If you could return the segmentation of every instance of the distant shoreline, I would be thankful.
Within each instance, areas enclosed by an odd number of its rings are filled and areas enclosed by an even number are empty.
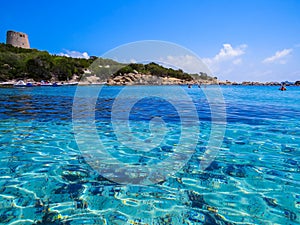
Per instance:
[[[106,80],[101,79],[95,75],[86,75],[79,79],[80,78],[74,75],[72,80],[66,81],[58,81],[52,80],[45,83],[59,84],[55,86],[63,86],[69,83],[78,83],[75,85],[82,86],[96,85],[119,86],[157,86],[180,85],[190,85],[205,86],[209,85],[232,86],[280,86],[283,84],[286,86],[300,86],[300,81],[293,82],[269,82],[247,81],[240,82],[225,80],[227,81],[220,81],[216,79],[207,80],[203,79],[198,79],[188,80],[165,76],[158,76],[146,74],[136,73],[127,73],[127,74],[111,77]],[[12,86],[21,80],[13,79],[8,81],[0,83],[0,87],[6,86],[7,87]],[[37,82],[32,79],[23,79],[24,83],[33,84],[30,86],[40,86],[41,82]]]
[[[242,82],[220,81],[215,81],[211,82],[207,81],[189,81],[177,79],[171,78],[173,79],[167,79],[166,77],[166,79],[155,82],[150,83],[144,82],[146,83],[141,83],[129,81],[122,83],[113,82],[109,79],[108,82],[101,82],[93,81],[95,82],[87,81],[77,81],[77,86],[90,86],[95,85],[118,86],[166,86],[179,85],[183,86],[184,85],[189,86],[187,85],[194,86],[209,86],[213,85],[228,86],[280,86],[283,84],[279,82],[262,82],[246,81]],[[10,80],[12,81],[0,82],[0,87],[13,87],[15,83],[16,85],[17,80]],[[287,83],[283,85],[287,86],[300,86],[300,82],[296,81],[295,83]],[[29,82],[35,84],[32,86],[41,86],[36,84],[39,82],[33,82],[30,80],[23,79],[25,83]],[[62,83],[66,84],[70,82],[67,81],[63,81],[61,82],[56,82],[58,83]]]

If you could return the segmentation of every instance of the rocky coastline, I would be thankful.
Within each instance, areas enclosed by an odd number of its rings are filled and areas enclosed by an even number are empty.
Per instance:
[[[240,85],[245,86],[280,86],[285,82],[265,82],[249,81],[238,82],[224,81],[219,81],[218,84],[221,85],[231,85],[236,86]],[[295,82],[296,83],[285,83],[286,86],[291,86],[295,85],[296,86],[300,86],[300,81],[299,83]]]
[[[211,80],[207,80],[195,79],[190,81],[182,79],[171,77],[159,77],[154,75],[135,73],[128,73],[128,74],[116,76],[110,78],[105,81],[102,80],[98,77],[94,75],[90,76],[87,76],[83,79],[79,80],[79,77],[75,77],[72,80],[63,82],[61,83],[73,82],[73,83],[77,82],[78,84],[83,86],[86,85],[103,85],[103,84],[111,86],[122,86],[145,85],[210,85],[233,86],[281,86],[283,82],[266,82],[248,81],[238,82],[226,80],[227,81],[222,81],[215,79]],[[0,87],[7,86],[13,86],[19,80],[12,80],[0,83]],[[293,82],[285,83],[286,86],[300,86],[300,81]],[[37,83],[32,79],[24,79],[24,83]]]
[[[116,76],[107,80],[107,85],[172,85],[191,84],[195,84],[200,83],[194,80],[189,81],[187,80],[171,77],[165,76],[167,77],[161,77],[153,75],[149,75],[137,73],[128,73],[128,74]]]
[[[221,81],[216,79],[210,80],[195,79],[190,81],[185,80],[172,77],[160,77],[152,75],[136,73],[127,73],[129,74],[121,75],[110,78],[104,82],[95,76],[86,77],[84,81],[79,81],[79,85],[91,85],[104,84],[114,86],[119,86],[126,85],[124,86],[141,85],[184,85],[182,84],[189,85],[219,85],[240,86],[238,85],[245,86],[281,86],[283,82],[269,82],[247,81],[239,82],[231,81],[225,80],[227,81]],[[300,81],[293,82],[285,83],[286,86],[300,86]]]

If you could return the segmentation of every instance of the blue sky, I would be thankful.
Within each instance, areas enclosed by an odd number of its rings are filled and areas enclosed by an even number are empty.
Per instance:
[[[267,81],[300,80],[300,0],[274,0],[270,1],[258,0],[162,0],[126,0],[62,1],[20,1],[16,0],[12,2],[6,1],[1,2],[0,17],[0,42],[5,42],[6,30],[22,31],[29,35],[31,47],[48,51],[52,53],[79,56],[93,55],[100,56],[117,46],[136,41],[147,40],[159,40],[172,42],[185,47],[196,53],[208,66],[215,76],[223,80],[234,80],[239,81],[248,80]]]

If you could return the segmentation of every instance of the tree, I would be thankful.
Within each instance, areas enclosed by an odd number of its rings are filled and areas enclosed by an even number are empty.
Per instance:
[[[35,81],[46,80],[50,80],[51,78],[50,67],[51,69],[52,64],[48,57],[46,56],[42,56],[42,55],[35,58],[31,59],[29,59],[26,63],[26,71],[29,75],[29,77],[34,79]]]

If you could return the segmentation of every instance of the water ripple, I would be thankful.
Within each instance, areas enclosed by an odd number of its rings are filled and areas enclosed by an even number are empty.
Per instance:
[[[224,87],[223,92],[226,100],[227,118],[227,128],[223,143],[214,162],[203,172],[200,168],[199,162],[205,151],[210,133],[211,112],[202,92],[198,89],[184,89],[192,97],[199,114],[201,132],[196,150],[186,165],[166,180],[151,186],[121,185],[113,182],[97,173],[86,163],[79,150],[74,138],[71,109],[75,87],[64,87],[56,89],[48,88],[10,89],[0,89],[0,187],[0,224],[166,224],[300,224],[299,210],[300,206],[300,126],[299,88],[290,88],[285,94],[268,87]],[[96,123],[99,136],[110,153],[126,162],[144,165],[154,164],[171,155],[180,135],[180,119],[173,107],[162,100],[149,98],[139,102],[132,110],[130,120],[133,131],[142,139],[147,139],[149,132],[149,121],[152,116],[162,116],[167,124],[166,137],[160,146],[143,154],[132,149],[122,146],[116,141],[111,122],[111,109],[113,102],[122,87],[106,87],[96,105]]]

